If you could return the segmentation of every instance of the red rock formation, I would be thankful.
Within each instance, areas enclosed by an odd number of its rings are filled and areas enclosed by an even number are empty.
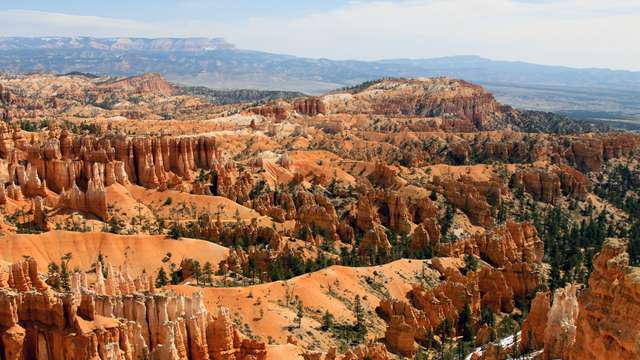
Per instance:
[[[33,201],[32,206],[33,218],[33,222],[36,226],[45,231],[49,229],[46,216],[46,212],[44,208],[44,203],[41,197],[37,196]]]
[[[639,145],[639,139],[632,134],[624,133],[619,134],[610,134],[600,137],[574,137],[568,155],[569,159],[575,163],[579,169],[586,171],[594,171],[599,170],[604,161],[615,158],[626,157]]]
[[[100,172],[100,168],[98,164],[94,162],[93,170],[93,174],[88,182],[87,191],[84,192],[74,183],[69,191],[61,191],[58,207],[91,213],[103,220],[108,220],[109,217],[106,200],[106,193]]]
[[[439,243],[435,252],[449,256],[461,256],[466,253],[475,255],[484,259],[496,269],[500,271],[516,297],[526,296],[539,287],[542,283],[541,265],[544,252],[543,242],[537,235],[535,227],[529,223],[517,223],[508,221],[505,225],[493,229],[481,235],[476,235],[451,243]]]
[[[376,163],[374,169],[366,178],[373,184],[379,187],[387,190],[391,190],[397,188],[401,183],[401,179],[397,175],[396,171],[392,168],[382,163]]]
[[[135,93],[153,93],[168,96],[172,95],[174,91],[173,87],[159,74],[155,73],[148,73],[143,75],[130,77],[121,80],[111,81],[101,84],[97,87],[100,89],[114,91],[112,90]]]
[[[390,255],[392,247],[383,228],[378,225],[366,232],[359,246],[358,251],[359,256],[365,258],[379,256],[386,256]]]
[[[6,192],[4,183],[0,183],[0,205],[2,205],[6,204],[7,200]]]
[[[488,181],[476,181],[468,177],[464,176],[458,179],[435,177],[434,182],[438,187],[438,191],[444,195],[450,203],[463,210],[467,215],[472,223],[478,225],[485,227],[490,227],[493,223],[492,210],[492,206],[496,207],[500,204],[503,191],[503,186],[498,180]]]
[[[318,98],[306,98],[299,100],[294,103],[294,109],[299,113],[304,115],[313,116],[320,114],[326,114],[326,107],[322,100]]]
[[[545,331],[548,320],[548,314],[551,306],[550,301],[550,296],[549,292],[538,292],[531,304],[531,308],[529,314],[522,324],[520,348],[520,352],[527,353],[544,348],[544,341]]]
[[[640,357],[640,324],[637,320],[640,313],[640,268],[629,266],[629,256],[625,251],[626,245],[623,241],[616,239],[608,239],[599,255],[593,261],[594,269],[589,280],[589,287],[582,292],[579,298],[579,310],[576,323],[575,343],[568,358],[573,360],[584,359],[632,359]]]
[[[462,263],[451,259],[433,258],[433,266],[444,276],[444,280],[431,289],[427,289],[421,285],[415,285],[409,295],[413,305],[400,300],[382,300],[376,311],[389,321],[385,336],[385,340],[390,351],[410,358],[415,354],[414,341],[426,340],[428,335],[433,333],[442,322],[448,318],[453,324],[466,304],[469,304],[473,313],[478,313],[480,308],[480,293],[478,273],[472,272],[463,277],[457,267]]]
[[[553,303],[548,313],[548,319],[544,335],[544,348],[543,359],[547,360],[560,358],[567,359],[576,339],[576,319],[578,315],[578,303],[576,295],[577,286],[569,284],[566,288],[558,289],[554,292]]]
[[[582,173],[568,166],[559,166],[561,167],[543,168],[534,168],[528,169],[514,173],[511,180],[511,185],[514,189],[527,192],[531,194],[535,200],[553,204],[562,196],[568,196],[582,200],[585,200],[588,190],[588,180]]]
[[[388,207],[389,213],[389,219],[388,221],[390,229],[407,234],[411,232],[411,224],[409,211],[405,201],[403,197],[396,192],[388,192],[386,202]]]
[[[227,311],[221,308],[216,317],[207,312],[200,293],[196,293],[190,298],[164,294],[142,293],[123,293],[116,295],[99,295],[85,288],[78,299],[74,293],[62,294],[56,293],[38,284],[39,280],[33,261],[13,265],[11,288],[0,289],[0,336],[2,343],[3,358],[10,359],[33,358],[85,360],[114,358],[133,359],[208,359],[263,360],[266,356],[265,344],[244,337],[234,326]],[[109,278],[118,276],[115,272],[111,272]]]
[[[389,360],[390,358],[383,344],[377,343],[369,343],[347,350],[343,355],[337,355],[335,347],[331,349],[326,353],[318,353],[308,352],[301,354],[305,360]]]
[[[280,121],[286,120],[290,115],[292,107],[289,103],[283,102],[276,102],[261,106],[252,108],[248,110],[249,112],[266,117],[274,118],[275,120]]]
[[[367,231],[373,229],[374,225],[380,222],[377,210],[373,205],[371,201],[368,196],[362,196],[358,199],[357,206],[357,212],[356,217],[357,227],[362,231]]]

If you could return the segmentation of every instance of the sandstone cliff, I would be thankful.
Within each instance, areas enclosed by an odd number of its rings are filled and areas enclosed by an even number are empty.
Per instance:
[[[640,357],[640,324],[637,320],[640,316],[640,268],[629,267],[629,257],[625,250],[626,245],[623,241],[616,239],[608,239],[598,256],[594,260],[594,270],[589,279],[589,287],[582,292],[579,297],[579,311],[576,322],[575,342],[570,353],[569,359],[630,359]]]
[[[67,293],[58,293],[48,288],[40,279],[33,260],[12,265],[9,284],[0,290],[0,324],[3,356],[7,359],[75,359],[79,360],[98,359],[235,359],[265,359],[266,349],[264,344],[244,337],[235,327],[227,310],[221,307],[217,314],[208,314],[199,292],[187,297],[163,293],[155,293],[147,287],[145,292],[139,292],[138,287],[120,288],[117,293],[101,280],[102,268],[95,289],[86,288],[78,276],[74,275],[74,291]],[[107,278],[113,280],[117,273],[110,269]]]

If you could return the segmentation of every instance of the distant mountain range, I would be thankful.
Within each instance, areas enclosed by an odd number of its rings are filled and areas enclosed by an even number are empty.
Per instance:
[[[640,121],[640,72],[618,71],[603,69],[576,69],[567,67],[539,65],[520,62],[497,61],[473,56],[462,56],[427,59],[397,59],[378,61],[341,61],[325,59],[314,59],[238,49],[221,38],[150,39],[136,38],[96,38],[86,37],[64,38],[57,37],[23,38],[0,38],[0,71],[12,73],[47,72],[61,73],[78,72],[126,76],[156,71],[175,83],[194,86],[205,86],[216,89],[261,89],[295,91],[316,94],[382,77],[419,77],[448,76],[482,84],[501,101],[522,108],[559,112],[581,118],[599,118],[622,121]]]

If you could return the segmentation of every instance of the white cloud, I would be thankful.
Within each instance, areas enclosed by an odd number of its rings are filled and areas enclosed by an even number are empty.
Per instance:
[[[466,54],[475,54],[492,58],[529,61],[539,63],[586,67],[594,66],[640,70],[640,2],[636,0],[549,0],[543,1],[523,0],[407,0],[403,1],[354,1],[343,7],[298,18],[271,18],[253,17],[239,22],[215,24],[184,19],[166,23],[146,23],[127,20],[20,11],[0,12],[0,32],[6,35],[72,35],[119,36],[222,36],[244,48],[313,57],[374,59],[406,57],[430,57]]]
[[[466,54],[476,54],[494,58],[523,60],[541,63],[577,66],[603,66],[640,69],[640,47],[635,45],[640,41],[640,1],[625,1],[561,0],[539,3],[517,2],[508,0],[424,0],[420,1],[353,3],[345,8],[292,20],[251,19],[243,29],[229,31],[231,40],[245,47],[300,54],[316,57],[357,58],[427,57]]]
[[[95,36],[126,36],[127,34],[154,35],[155,31],[152,25],[130,20],[93,16],[82,16],[48,12],[21,10],[0,11],[0,32],[5,36],[80,36],[84,35]]]

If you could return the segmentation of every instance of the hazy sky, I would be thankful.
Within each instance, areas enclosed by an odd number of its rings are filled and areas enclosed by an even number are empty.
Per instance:
[[[305,56],[341,59],[378,59],[408,57],[419,58],[472,54],[491,58],[580,67],[605,67],[619,69],[640,70],[640,0],[354,0],[156,0],[152,1],[130,0],[1,0],[0,5],[0,34],[7,36],[101,36],[181,37],[190,36],[222,37],[242,48]]]

